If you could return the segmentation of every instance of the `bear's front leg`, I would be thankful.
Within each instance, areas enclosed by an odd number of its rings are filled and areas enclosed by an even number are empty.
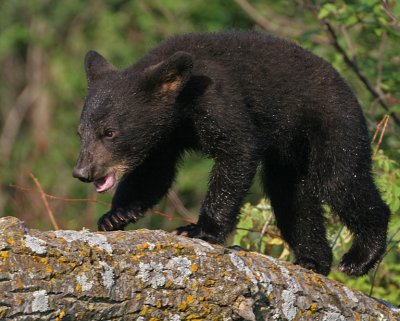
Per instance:
[[[250,187],[257,168],[257,163],[251,156],[246,157],[243,153],[240,158],[234,157],[229,157],[219,160],[217,159],[211,174],[208,191],[202,205],[198,222],[197,224],[192,224],[178,228],[175,232],[177,234],[202,239],[211,243],[217,243],[222,244],[228,235],[235,227],[244,197]]]
[[[127,175],[119,184],[113,198],[111,209],[98,220],[98,229],[101,231],[123,230],[129,223],[134,223],[143,216],[145,212],[159,201],[167,192],[173,181],[176,171],[176,163],[179,158],[179,151],[171,149],[154,152],[139,166]]]

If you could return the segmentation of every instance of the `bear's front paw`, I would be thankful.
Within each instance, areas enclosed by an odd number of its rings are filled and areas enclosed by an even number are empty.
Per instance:
[[[131,210],[120,210],[111,210],[102,216],[98,221],[98,231],[109,231],[122,230],[131,222],[136,222],[141,215],[141,213],[137,211]]]
[[[210,243],[219,244],[223,244],[224,240],[215,235],[208,233],[201,228],[202,227],[197,224],[188,224],[190,225],[183,226],[178,228],[172,232],[172,234],[185,236],[188,237],[193,238],[197,238],[201,239]]]

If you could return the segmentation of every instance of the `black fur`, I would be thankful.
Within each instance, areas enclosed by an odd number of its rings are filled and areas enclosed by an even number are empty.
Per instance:
[[[112,172],[119,182],[110,211],[99,220],[99,230],[121,229],[130,222],[134,222],[163,197],[174,180],[177,164],[183,152],[189,149],[201,151],[216,161],[210,176],[209,188],[201,209],[198,224],[178,228],[178,233],[222,244],[227,235],[234,229],[243,198],[250,186],[258,165],[262,165],[264,187],[271,200],[282,235],[296,254],[297,264],[328,275],[332,260],[332,252],[326,238],[323,218],[322,203],[328,203],[354,235],[353,246],[343,258],[339,269],[351,275],[363,275],[380,259],[385,249],[389,210],[381,199],[371,176],[370,140],[365,120],[357,100],[347,85],[329,63],[291,42],[254,32],[226,32],[228,33],[182,35],[165,41],[128,69],[117,71],[95,52],[89,52],[85,60],[89,89],[82,115],[79,132],[82,137],[82,150],[73,175],[85,181],[96,181]],[[112,128],[115,137],[106,137],[105,131]]]

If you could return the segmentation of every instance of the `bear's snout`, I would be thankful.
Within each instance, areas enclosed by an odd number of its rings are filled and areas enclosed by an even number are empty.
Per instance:
[[[89,183],[91,182],[91,179],[89,177],[89,171],[88,167],[80,167],[76,166],[73,170],[72,175],[73,177],[78,179],[82,181],[82,182]]]

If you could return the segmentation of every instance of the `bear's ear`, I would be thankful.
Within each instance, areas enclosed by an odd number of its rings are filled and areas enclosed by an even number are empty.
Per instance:
[[[144,72],[145,76],[145,86],[147,90],[155,90],[162,94],[177,94],[184,86],[190,77],[193,66],[193,59],[191,54],[181,51],[175,53],[167,59],[158,64],[146,68]]]
[[[114,68],[111,64],[107,62],[105,58],[95,51],[91,50],[86,54],[84,62],[85,69],[87,77],[88,83],[90,83],[97,79],[103,74],[108,71],[113,70]]]

